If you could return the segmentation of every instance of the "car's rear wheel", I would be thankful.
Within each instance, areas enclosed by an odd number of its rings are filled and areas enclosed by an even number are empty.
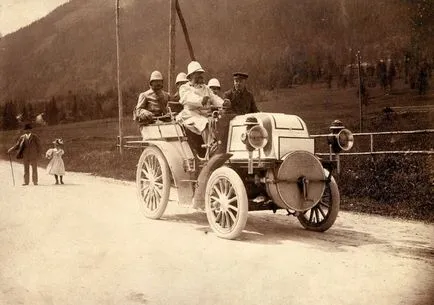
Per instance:
[[[237,173],[233,169],[226,167],[220,167],[213,172],[210,177],[207,184],[205,196],[205,208],[209,224],[214,232],[221,238],[230,239],[234,239],[240,235],[246,224],[248,212],[248,199],[245,187],[243,182]]]
[[[152,219],[159,219],[163,214],[167,206],[169,198],[171,182],[170,177],[170,173],[167,161],[161,151],[155,147],[151,146],[144,149],[138,163],[136,175],[136,185],[139,202],[145,216]]]
[[[337,184],[333,177],[330,182],[327,184],[322,196],[318,203],[310,209],[300,213],[297,217],[303,227],[309,230],[320,232],[323,232],[329,229],[334,223],[337,217],[339,211],[340,205],[340,196]]]

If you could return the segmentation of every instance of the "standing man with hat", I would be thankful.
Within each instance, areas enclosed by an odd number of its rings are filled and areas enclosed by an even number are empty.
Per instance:
[[[41,146],[39,137],[36,134],[32,133],[32,127],[30,123],[24,125],[24,134],[20,136],[15,145],[11,147],[8,151],[8,154],[15,150],[19,151],[16,154],[17,159],[23,159],[24,171],[24,181],[23,185],[29,185],[30,168],[30,164],[32,168],[32,181],[34,185],[38,185],[38,174],[37,163],[39,156],[41,152]]]
[[[150,89],[144,92],[140,93],[137,104],[133,113],[133,119],[142,125],[148,125],[154,121],[154,116],[161,116],[167,113],[167,104],[169,100],[169,93],[163,90],[163,77],[161,72],[157,71],[153,71],[151,74],[149,84],[150,82]]]
[[[177,119],[181,121],[185,127],[194,133],[202,136],[205,144],[209,144],[208,139],[214,137],[209,135],[208,120],[208,113],[211,106],[223,107],[224,101],[219,96],[215,95],[209,87],[205,84],[203,75],[205,71],[197,61],[193,61],[189,63],[187,77],[189,82],[183,85],[179,88],[180,102],[185,108],[178,114]]]
[[[233,75],[234,84],[233,88],[229,90],[224,93],[224,99],[231,101],[231,110],[237,114],[241,115],[243,114],[259,112],[254,100],[253,94],[247,90],[246,86],[246,82],[248,78],[248,73],[236,72]]]

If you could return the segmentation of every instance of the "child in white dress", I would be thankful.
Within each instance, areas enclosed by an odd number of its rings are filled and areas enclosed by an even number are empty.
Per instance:
[[[60,179],[60,184],[64,184],[63,180],[63,176],[65,173],[64,163],[62,157],[63,153],[64,155],[64,150],[60,147],[64,144],[62,139],[57,139],[51,143],[55,144],[54,145],[54,148],[50,148],[46,153],[46,158],[51,159],[47,167],[47,171],[49,175],[54,175],[56,181],[55,184],[59,184],[59,177]]]

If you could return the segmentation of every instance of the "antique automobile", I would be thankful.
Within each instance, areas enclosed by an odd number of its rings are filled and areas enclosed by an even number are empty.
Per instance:
[[[224,109],[216,109],[210,113],[210,126],[215,132],[218,139],[218,147],[212,147],[188,132],[175,118],[175,113],[170,110],[169,121],[157,119],[153,124],[141,127],[142,137],[127,140],[126,145],[140,147],[143,151],[138,162],[136,178],[137,196],[145,216],[152,219],[159,219],[164,213],[169,200],[170,187],[176,188],[179,205],[192,205],[197,209],[204,209],[210,226],[217,236],[228,239],[234,239],[240,235],[245,226],[249,211],[286,209],[289,214],[296,216],[303,227],[313,231],[325,231],[331,227],[335,221],[339,210],[340,198],[338,187],[331,173],[339,168],[339,152],[351,149],[354,139],[352,133],[344,127],[340,121],[335,121],[330,128],[331,132],[327,138],[330,149],[330,157],[323,160],[314,154],[314,138],[310,137],[305,122],[298,116],[279,113],[255,113],[243,115],[235,115]]]

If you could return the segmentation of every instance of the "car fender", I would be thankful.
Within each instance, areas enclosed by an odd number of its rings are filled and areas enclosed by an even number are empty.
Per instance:
[[[191,150],[187,146],[182,147],[180,142],[149,141],[148,141],[147,140],[147,145],[151,145],[155,146],[160,149],[164,156],[169,166],[170,171],[173,179],[174,185],[177,188],[179,204],[186,205],[190,205],[192,201],[193,195],[193,188],[191,183],[191,179],[190,172],[185,171],[183,166],[184,162],[184,157],[189,158],[193,156]],[[184,151],[187,149],[189,151]]]

